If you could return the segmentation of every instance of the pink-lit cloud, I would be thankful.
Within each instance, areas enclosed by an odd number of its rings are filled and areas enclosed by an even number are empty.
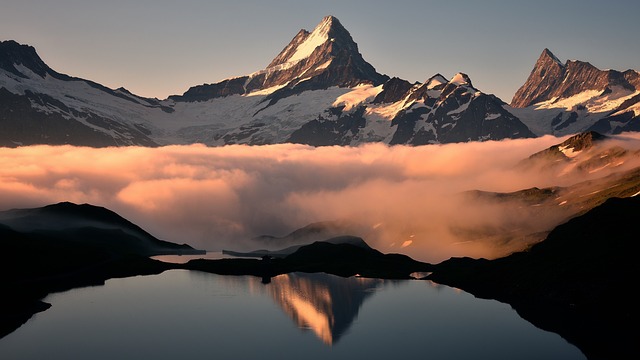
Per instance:
[[[519,222],[530,222],[532,230],[550,226],[557,218],[522,220],[529,213],[502,206],[472,202],[458,195],[462,192],[475,189],[508,192],[536,186],[566,185],[586,179],[567,176],[561,178],[538,172],[525,172],[514,167],[521,160],[564,139],[547,136],[536,139],[410,147],[373,144],[356,147],[312,147],[290,144],[255,147],[231,146],[212,148],[199,145],[152,148],[130,147],[97,149],[66,146],[35,146],[0,150],[0,209],[35,207],[62,201],[94,204],[112,209],[162,239],[212,250],[226,248],[241,249],[256,245],[248,239],[265,234],[280,236],[312,222],[345,219],[367,225],[371,230],[367,242],[385,252],[403,252],[422,260],[435,262],[454,256],[490,257],[496,254],[494,245],[471,241],[452,232],[457,227],[507,227]],[[639,147],[640,136],[626,134],[626,143]],[[639,166],[640,161],[628,166]],[[607,175],[603,172],[592,176]]]

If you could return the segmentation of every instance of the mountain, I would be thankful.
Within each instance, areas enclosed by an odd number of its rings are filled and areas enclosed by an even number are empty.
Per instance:
[[[57,247],[74,247],[91,248],[106,254],[137,254],[146,256],[164,254],[201,253],[185,244],[181,245],[159,240],[136,225],[107,209],[87,204],[80,205],[67,202],[63,202],[39,208],[9,210],[0,212],[0,225],[14,232],[36,239],[44,239]],[[4,247],[11,246],[5,243]]]
[[[427,240],[445,232],[453,243],[486,250],[481,256],[492,258],[523,250],[544,239],[553,228],[600,205],[612,197],[625,198],[640,195],[640,152],[637,141],[624,136],[612,135],[607,136],[594,132],[586,132],[569,137],[554,145],[532,153],[510,167],[505,176],[509,178],[508,172],[517,173],[519,178],[532,178],[535,185],[506,192],[498,192],[485,189],[471,189],[450,196],[449,200],[465,211],[465,216],[458,219],[454,213],[448,221],[440,222],[441,230],[435,230],[416,223],[411,225],[411,231],[401,230],[388,223],[372,223],[366,219],[335,219],[331,221],[312,223],[295,230],[284,236],[261,236],[253,239],[253,249],[267,249],[253,253],[253,256],[271,255],[275,256],[292,251],[303,245],[337,236],[347,235],[358,236],[380,247],[399,248],[398,238],[413,236]],[[410,247],[402,250],[410,252],[415,248]],[[248,253],[239,251],[242,256]]]
[[[539,135],[545,134],[564,135],[590,130],[606,133],[619,133],[625,131],[640,131],[637,119],[640,115],[640,73],[634,70],[619,71],[613,70],[601,70],[587,62],[572,60],[562,63],[549,49],[544,49],[525,83],[515,94],[508,109],[516,115],[535,132]]]
[[[149,132],[142,123],[121,121],[118,114],[120,108],[125,108],[124,103],[131,103],[143,108],[158,108],[163,107],[155,100],[138,97],[122,89],[112,90],[94,82],[72,77],[58,73],[47,66],[37,54],[33,47],[18,44],[14,41],[2,41],[0,45],[0,127],[3,131],[0,135],[0,146],[9,146],[39,144],[70,144],[101,147],[134,144],[149,146],[157,145],[149,136]]]
[[[69,144],[95,147],[137,145],[146,146],[200,143],[207,145],[297,143],[319,146],[328,145],[356,145],[369,142],[382,142],[390,144],[419,144],[476,141],[529,137],[535,136],[497,97],[484,93],[472,86],[470,78],[461,72],[450,79],[438,74],[421,83],[415,83],[381,74],[364,59],[351,35],[334,16],[326,16],[312,31],[300,30],[275,58],[263,70],[213,83],[194,86],[181,95],[175,95],[163,100],[140,97],[122,88],[113,90],[91,81],[60,74],[49,68],[32,47],[11,41],[0,42],[0,146],[16,146],[36,144]]]
[[[239,257],[265,257],[265,256],[273,258],[279,257],[280,258],[292,254],[298,250],[303,246],[305,246],[320,240],[316,240],[276,250],[265,250],[265,249],[246,252],[227,250],[223,250],[222,253],[227,255]],[[324,238],[323,242],[334,244],[348,244],[366,249],[370,249],[369,245],[361,238],[359,237],[347,235],[342,235],[340,236]],[[314,225],[312,224],[302,229],[304,229]],[[254,240],[260,241],[260,238]]]
[[[433,271],[427,278],[436,282],[456,287],[482,298],[490,298],[509,303],[521,316],[540,328],[557,333],[580,348],[589,359],[602,359],[636,357],[639,353],[636,340],[640,334],[637,327],[640,315],[635,299],[620,290],[631,286],[640,273],[637,264],[638,246],[635,216],[640,210],[640,197],[636,196],[623,199],[613,198],[586,213],[555,228],[545,240],[533,246],[529,250],[493,260],[461,258],[454,258],[434,266]]]
[[[392,124],[396,125],[397,129],[389,144],[405,144],[420,145],[434,143],[445,143],[524,138],[536,136],[520,120],[504,109],[505,103],[494,95],[486,94],[473,87],[470,77],[463,73],[458,73],[450,81],[438,73],[422,84],[417,84],[401,95],[394,96],[401,99],[393,104],[399,104],[400,110],[392,120]]]
[[[503,221],[494,223],[488,222],[474,225],[467,223],[458,224],[452,231],[459,237],[459,241],[484,242],[491,245],[504,255],[516,251],[520,251],[545,238],[548,232],[558,225],[601,205],[610,198],[625,198],[640,195],[640,152],[635,145],[631,145],[623,138],[619,139],[614,136],[606,136],[593,132],[584,132],[571,137],[560,143],[535,153],[519,162],[513,170],[534,178],[542,178],[544,183],[551,183],[551,186],[527,188],[511,192],[498,192],[475,190],[464,192],[461,197],[465,203],[480,204],[494,210],[501,209]]]
[[[186,245],[181,245],[159,240],[136,225],[107,209],[87,204],[79,205],[66,202],[33,209],[17,209],[0,212],[0,245],[6,257],[0,264],[0,279],[3,295],[0,299],[0,337],[5,336],[23,324],[35,313],[46,310],[52,305],[40,301],[49,293],[64,291],[77,287],[101,285],[109,278],[154,274],[170,269],[172,265],[149,259],[150,254],[186,254],[203,253]]]
[[[205,101],[210,99],[232,95],[243,95],[258,91],[270,93],[263,101],[272,105],[280,99],[306,91],[326,89],[333,86],[344,87],[351,87],[363,84],[379,85],[387,80],[388,76],[377,73],[374,67],[364,60],[350,34],[334,16],[325,16],[312,32],[302,29],[265,69],[249,75],[226,80],[216,84],[196,86],[191,88],[181,96],[171,96],[170,98],[177,101]]]

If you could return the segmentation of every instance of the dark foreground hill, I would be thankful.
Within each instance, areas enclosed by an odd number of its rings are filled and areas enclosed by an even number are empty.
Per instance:
[[[4,257],[0,265],[0,287],[3,295],[0,299],[0,337],[11,332],[21,325],[35,313],[47,309],[50,305],[41,301],[47,294],[84,286],[99,285],[110,278],[159,273],[169,268],[166,264],[149,259],[149,255],[164,254],[183,254],[200,252],[187,245],[179,245],[157,239],[139,227],[107,209],[86,204],[61,203],[33,209],[19,209],[0,212],[0,244]]]
[[[532,246],[529,250],[491,261],[482,259],[454,258],[434,266],[434,272],[427,278],[436,282],[459,288],[482,298],[489,298],[508,303],[524,318],[541,328],[555,332],[577,346],[591,359],[611,359],[634,358],[640,355],[638,344],[640,333],[638,326],[640,315],[633,287],[640,273],[637,259],[640,239],[636,221],[640,210],[640,197],[631,197],[623,199],[613,198],[583,215],[555,228],[544,241]]]
[[[3,247],[6,261],[0,262],[0,281],[3,295],[0,299],[0,337],[7,335],[27,321],[34,314],[51,306],[41,301],[47,294],[85,286],[100,285],[111,278],[162,273],[166,270],[179,268],[228,275],[250,275],[262,277],[266,284],[275,275],[293,272],[322,272],[346,277],[357,275],[366,277],[408,279],[412,272],[432,272],[426,279],[461,289],[479,297],[495,299],[509,304],[524,318],[540,328],[557,333],[581,349],[589,359],[636,358],[640,353],[637,345],[640,333],[637,326],[640,318],[632,286],[638,275],[638,233],[635,220],[640,210],[640,196],[622,199],[614,198],[554,229],[545,240],[524,251],[496,260],[453,258],[436,265],[419,262],[403,255],[380,253],[356,237],[318,242],[300,247],[280,258],[266,256],[262,259],[193,260],[186,264],[170,264],[150,259],[149,254],[137,245],[130,247],[124,245],[138,241],[125,230],[110,232],[113,241],[104,241],[109,237],[97,227],[88,227],[82,237],[72,234],[68,240],[57,232],[43,232],[18,230],[0,223],[0,243]],[[55,214],[80,215],[102,214],[100,223],[110,223],[109,218],[121,224],[130,224],[127,229],[144,231],[109,211],[84,204],[86,211],[78,211],[78,205],[63,204],[35,212],[61,210]],[[92,241],[92,231],[97,231],[99,242]],[[177,254],[186,247],[174,244]]]

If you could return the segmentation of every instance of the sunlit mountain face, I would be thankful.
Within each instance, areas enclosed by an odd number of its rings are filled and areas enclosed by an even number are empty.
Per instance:
[[[344,279],[322,273],[311,274],[303,273],[292,273],[274,277],[265,289],[289,317],[302,329],[309,329],[323,342],[328,345],[336,343],[357,317],[360,308],[367,298],[373,294],[373,290],[382,284],[382,280],[359,278],[355,277]]]

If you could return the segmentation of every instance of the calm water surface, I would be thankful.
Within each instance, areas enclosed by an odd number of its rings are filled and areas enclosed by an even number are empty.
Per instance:
[[[471,359],[586,359],[580,351],[555,334],[540,330],[523,320],[507,305],[494,301],[477,299],[466,293],[424,281],[388,281],[354,278],[347,279],[323,274],[292,274],[275,277],[270,284],[262,284],[259,278],[222,276],[190,271],[172,270],[159,275],[110,280],[103,286],[78,289],[50,296],[45,300],[53,304],[52,308],[36,315],[26,324],[0,341],[0,359],[261,359],[387,359],[392,358]]]

